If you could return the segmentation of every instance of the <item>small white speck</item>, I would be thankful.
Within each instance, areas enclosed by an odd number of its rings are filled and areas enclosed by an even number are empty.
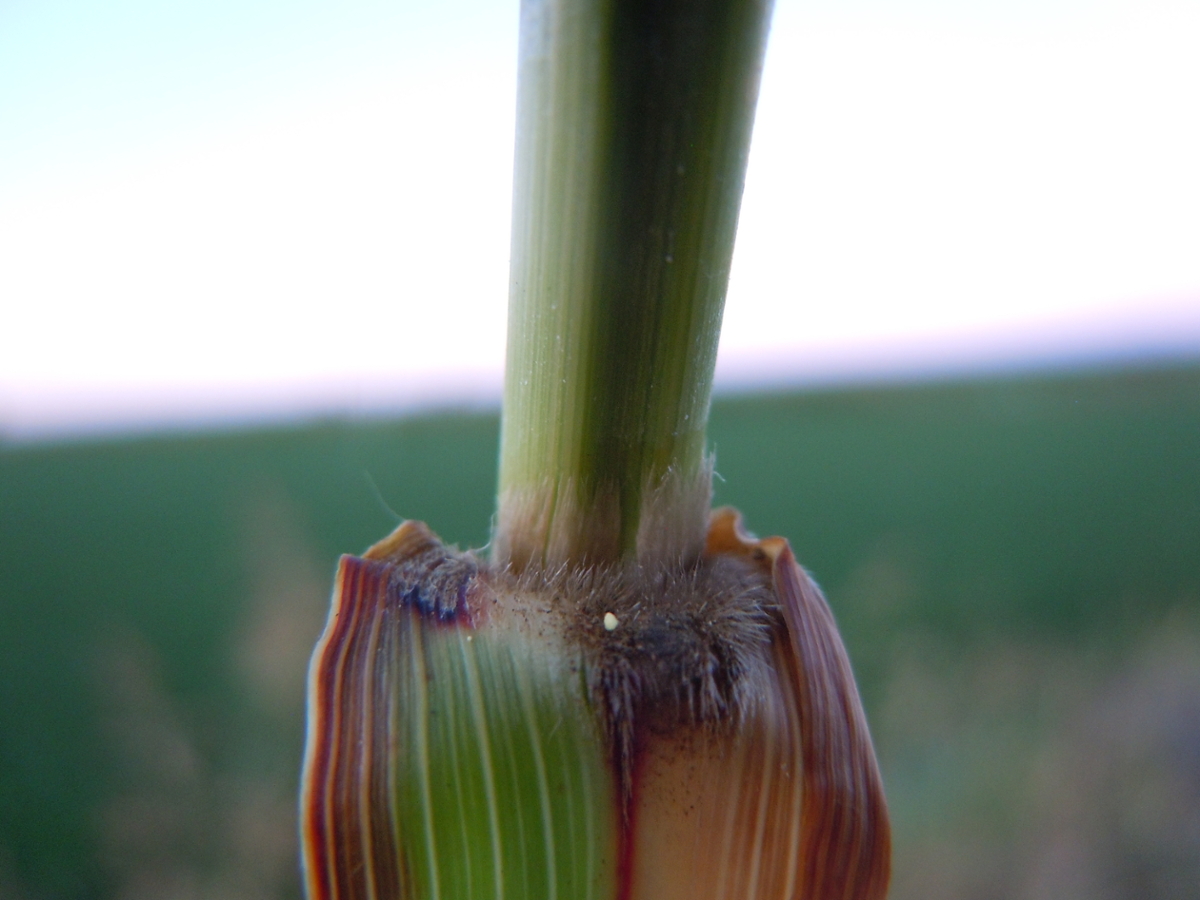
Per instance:
[[[614,631],[618,626],[619,622],[618,618],[611,612],[606,612],[603,619],[605,629],[610,632]]]
[[[471,635],[467,635],[466,638],[466,642],[470,642],[473,640],[473,636]]]

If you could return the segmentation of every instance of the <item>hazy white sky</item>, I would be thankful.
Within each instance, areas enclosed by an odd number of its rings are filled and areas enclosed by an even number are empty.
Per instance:
[[[503,357],[515,72],[517,2],[371,2],[9,0],[0,7],[0,435],[56,434],[260,415],[391,408],[443,399],[498,397]],[[725,384],[774,378],[802,380],[1149,354],[1200,355],[1200,5],[1193,2],[895,2],[778,0],[717,369]]]

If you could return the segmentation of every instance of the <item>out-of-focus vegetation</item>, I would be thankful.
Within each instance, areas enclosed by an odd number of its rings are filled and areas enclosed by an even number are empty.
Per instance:
[[[717,452],[717,501],[739,505],[753,531],[785,534],[828,592],[859,674],[892,805],[896,843],[893,898],[1192,898],[1200,881],[1200,368],[1174,369],[723,399],[714,406],[710,435]],[[325,613],[330,576],[338,553],[359,551],[395,524],[391,511],[428,521],[447,540],[478,547],[486,539],[493,500],[497,421],[491,415],[446,415],[383,423],[330,423],[284,430],[0,450],[0,898],[262,898],[298,896],[294,795],[302,745],[304,669]]]

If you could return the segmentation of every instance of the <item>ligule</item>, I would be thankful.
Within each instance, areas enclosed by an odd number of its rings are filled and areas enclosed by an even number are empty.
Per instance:
[[[751,593],[768,633],[730,638],[728,621],[714,630],[648,614],[641,632],[628,620],[580,639],[577,616],[599,610],[595,594],[573,599],[560,580],[531,603],[529,582],[444,548],[422,524],[409,522],[361,558],[342,558],[330,619],[310,671],[310,721],[302,803],[306,874],[310,900],[429,898],[588,898],[622,900],[689,898],[876,900],[887,892],[889,833],[880,778],[849,664],[828,607],[782,539],[755,540],[741,533],[732,510],[714,513],[702,568],[756,570],[769,591]],[[712,674],[739,702],[710,704],[703,715],[681,705],[697,673],[689,662],[703,644],[714,661],[737,671]],[[605,665],[634,673],[624,684],[632,699],[613,713]],[[676,668],[676,689],[651,689],[637,673],[661,673],[663,658]],[[517,607],[543,610],[542,619],[506,613]],[[720,641],[743,641],[737,660]],[[678,650],[676,657],[647,658],[665,648]],[[761,645],[764,664],[746,664]],[[650,601],[635,595],[630,609]],[[504,595],[523,591],[516,604]]]

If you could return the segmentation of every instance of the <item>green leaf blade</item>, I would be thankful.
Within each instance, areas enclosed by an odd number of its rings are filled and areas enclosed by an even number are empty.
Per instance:
[[[330,627],[315,656],[312,680],[329,688],[312,694],[313,725],[305,774],[304,813],[310,900],[396,900],[520,900],[527,897],[607,900],[615,895],[618,806],[601,727],[588,701],[580,663],[515,629],[464,620],[447,622],[397,594],[386,563],[344,557]]]

